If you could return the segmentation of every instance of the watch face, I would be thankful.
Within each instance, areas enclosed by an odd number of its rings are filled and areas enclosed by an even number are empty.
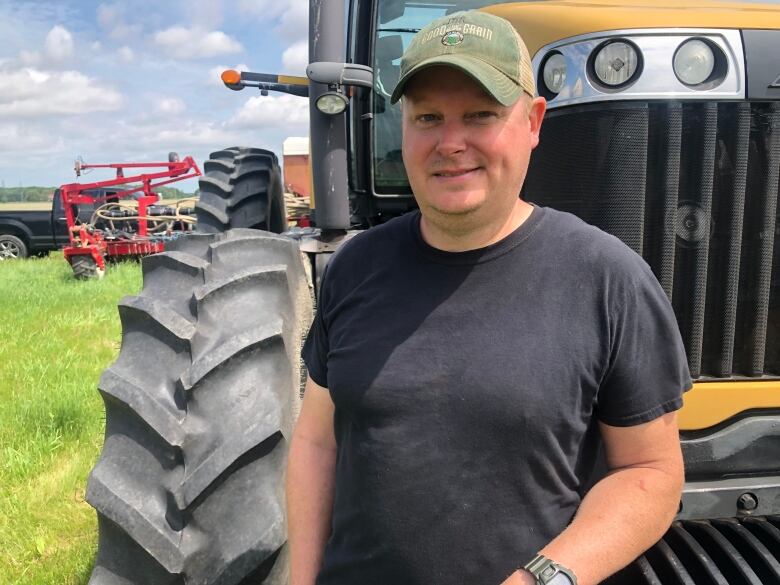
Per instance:
[[[565,574],[560,572],[553,577],[553,578],[546,582],[547,585],[573,585],[573,581]]]

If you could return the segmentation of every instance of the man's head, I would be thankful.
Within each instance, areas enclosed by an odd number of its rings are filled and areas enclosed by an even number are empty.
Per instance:
[[[538,135],[545,108],[544,98],[534,98],[535,89],[529,55],[522,40],[509,22],[496,16],[477,12],[461,12],[435,21],[418,32],[402,58],[400,79],[392,97],[393,102],[402,98],[403,156],[412,189],[426,219],[438,224],[468,230],[472,224],[491,222],[510,213],[515,205],[526,174],[531,150],[538,144]]]

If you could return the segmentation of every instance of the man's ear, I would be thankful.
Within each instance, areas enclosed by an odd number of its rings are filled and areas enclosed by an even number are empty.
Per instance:
[[[528,107],[528,111],[531,140],[531,145],[533,149],[539,144],[539,135],[542,123],[546,110],[546,99],[540,96],[531,100]]]

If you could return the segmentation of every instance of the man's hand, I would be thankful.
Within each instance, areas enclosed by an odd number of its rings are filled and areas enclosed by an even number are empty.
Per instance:
[[[501,585],[535,585],[536,581],[532,575],[527,571],[521,569],[511,574]]]

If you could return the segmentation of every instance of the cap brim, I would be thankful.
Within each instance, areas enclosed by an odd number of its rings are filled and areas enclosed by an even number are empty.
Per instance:
[[[523,91],[522,87],[490,64],[480,59],[463,54],[449,55],[445,54],[430,58],[419,63],[400,78],[391,96],[391,103],[395,104],[402,96],[411,78],[423,70],[436,66],[447,66],[454,67],[462,71],[473,79],[490,95],[504,106],[511,106],[518,100]]]

